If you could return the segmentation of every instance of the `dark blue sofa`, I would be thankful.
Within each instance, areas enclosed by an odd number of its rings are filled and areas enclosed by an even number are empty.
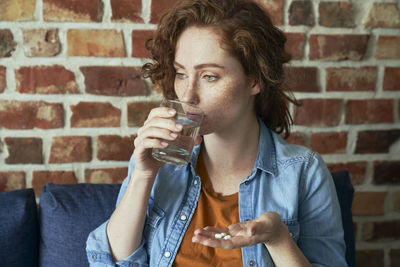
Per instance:
[[[33,190],[29,189],[0,193],[0,267],[7,267],[72,267],[88,266],[85,249],[86,238],[91,231],[109,218],[114,208],[120,186],[119,184],[112,185],[102,184],[86,184],[64,185],[48,184],[42,190],[40,200],[40,207],[38,213]],[[353,225],[351,207],[354,191],[347,171],[333,173],[333,175],[341,207],[347,248],[346,257],[349,266],[355,266],[355,255]]]

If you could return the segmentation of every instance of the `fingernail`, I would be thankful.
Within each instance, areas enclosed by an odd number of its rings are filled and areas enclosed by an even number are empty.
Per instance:
[[[175,133],[170,133],[170,135],[172,138],[176,138],[177,136],[177,134]]]
[[[172,115],[175,114],[176,111],[173,109],[168,109],[168,113]]]
[[[168,146],[168,143],[163,141],[162,140],[161,145],[164,147]]]
[[[181,130],[183,127],[183,125],[178,123],[177,122],[176,127],[177,129]]]

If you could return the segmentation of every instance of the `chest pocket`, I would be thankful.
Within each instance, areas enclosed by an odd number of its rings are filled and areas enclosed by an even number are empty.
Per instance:
[[[288,228],[289,231],[291,236],[296,243],[298,242],[300,230],[300,226],[298,222],[299,221],[293,220],[283,220],[283,221]]]
[[[146,240],[146,244],[148,249],[150,250],[154,239],[157,228],[165,215],[165,212],[159,207],[154,203],[153,207],[150,211],[146,219],[144,230],[144,236]]]

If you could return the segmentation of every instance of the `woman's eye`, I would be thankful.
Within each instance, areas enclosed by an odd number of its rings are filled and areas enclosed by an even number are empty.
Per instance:
[[[176,76],[178,79],[182,79],[186,78],[186,75],[182,73],[178,73],[177,71]]]
[[[205,75],[203,76],[208,82],[212,82],[217,80],[218,78],[218,76],[210,75]]]

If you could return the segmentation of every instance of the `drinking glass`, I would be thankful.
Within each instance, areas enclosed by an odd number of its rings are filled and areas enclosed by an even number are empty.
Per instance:
[[[166,148],[152,148],[152,156],[159,161],[176,165],[185,165],[189,162],[193,149],[196,138],[199,132],[200,127],[204,114],[201,109],[191,104],[177,100],[172,100],[164,99],[161,104],[161,106],[171,108],[176,110],[176,115],[172,119],[179,123],[183,126],[176,139],[172,141],[168,140],[163,140],[169,144]]]

